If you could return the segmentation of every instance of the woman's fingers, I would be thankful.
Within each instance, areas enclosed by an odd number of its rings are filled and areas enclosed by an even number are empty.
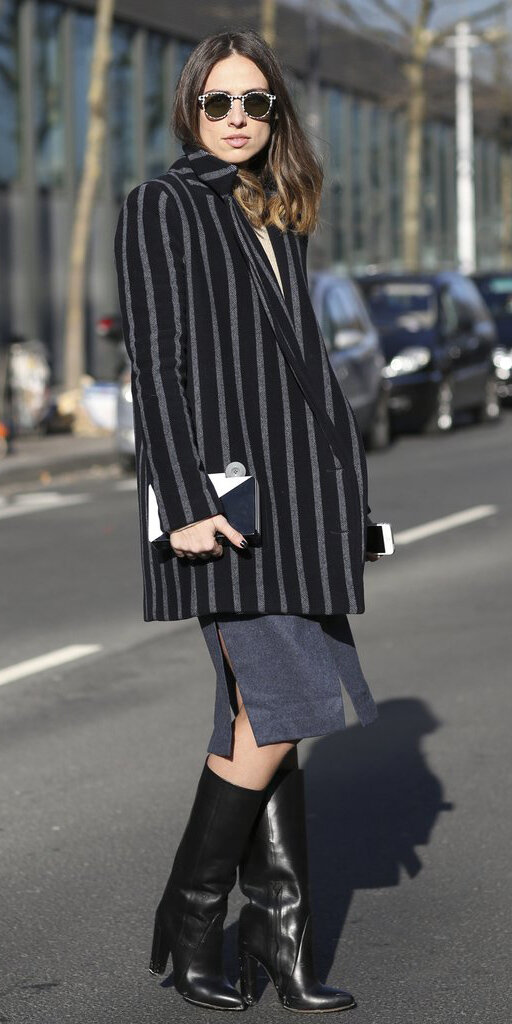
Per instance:
[[[217,541],[215,536],[216,532],[221,533],[239,547],[243,548],[247,545],[242,535],[231,526],[224,515],[217,515],[193,524],[188,527],[183,527],[171,532],[169,538],[171,546],[178,557],[187,557],[190,561],[199,558],[205,560],[212,557],[218,558],[224,554],[223,546]]]

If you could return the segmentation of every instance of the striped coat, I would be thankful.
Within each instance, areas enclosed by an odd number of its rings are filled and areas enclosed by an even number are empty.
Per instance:
[[[132,189],[121,209],[115,237],[115,256],[125,342],[132,366],[132,386],[145,621],[182,619],[216,611],[283,613],[363,613],[367,516],[367,475],[364,449],[353,411],[332,369],[309,296],[306,265],[307,237],[268,226],[284,288],[283,296],[266,252],[231,191],[238,168],[195,145],[183,144],[183,153],[165,173]],[[221,558],[191,560],[177,557],[170,547],[167,560],[160,563],[146,537],[149,483],[153,486],[163,527],[169,531],[223,511],[207,473],[221,472],[230,461],[240,461],[260,483],[262,544],[242,551],[227,543]]]

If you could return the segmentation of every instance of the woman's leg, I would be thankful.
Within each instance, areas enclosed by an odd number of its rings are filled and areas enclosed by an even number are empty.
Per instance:
[[[238,711],[233,723],[233,741],[231,757],[224,757],[210,752],[207,762],[209,767],[218,775],[234,784],[253,789],[263,789],[273,776],[280,765],[290,768],[297,765],[296,741],[274,743],[262,746],[257,745],[238,685],[236,683],[236,692]],[[220,629],[217,630],[223,653],[231,670],[235,675]]]

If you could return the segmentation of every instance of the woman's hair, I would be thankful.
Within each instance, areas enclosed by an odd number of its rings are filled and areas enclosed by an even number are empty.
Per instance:
[[[176,136],[184,143],[196,144],[204,148],[199,129],[200,108],[197,100],[214,65],[234,53],[247,57],[255,63],[266,77],[270,91],[276,96],[270,117],[271,132],[268,144],[251,159],[250,168],[239,168],[232,193],[253,225],[257,227],[271,223],[283,230],[291,229],[301,234],[310,233],[317,225],[323,178],[323,168],[300,123],[274,51],[258,33],[252,30],[237,30],[214,34],[202,40],[190,54],[180,74],[174,98],[171,125]]]

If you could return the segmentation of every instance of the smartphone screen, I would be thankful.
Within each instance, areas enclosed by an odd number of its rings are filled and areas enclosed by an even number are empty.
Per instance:
[[[372,524],[368,524],[366,550],[371,553],[380,554],[392,554],[394,551],[394,544],[391,527],[389,523]]]

